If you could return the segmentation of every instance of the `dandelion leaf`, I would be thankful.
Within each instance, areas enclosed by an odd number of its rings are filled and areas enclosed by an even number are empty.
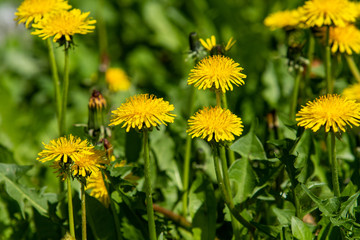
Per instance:
[[[30,170],[32,166],[21,166],[14,164],[10,164],[0,163],[0,183],[5,183],[5,189],[9,196],[16,200],[19,205],[22,215],[25,219],[25,201],[35,208],[41,215],[47,215],[48,209],[47,201],[54,197],[52,194],[45,194],[36,192],[34,189],[30,189],[19,184],[18,179],[22,176],[29,170]]]

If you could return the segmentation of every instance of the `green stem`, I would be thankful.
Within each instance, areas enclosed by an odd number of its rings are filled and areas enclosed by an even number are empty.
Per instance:
[[[302,72],[299,70],[297,70],[296,73],[295,82],[293,90],[291,106],[289,115],[290,119],[291,120],[295,120],[296,109],[298,100],[298,96],[300,83]]]
[[[240,213],[236,210],[232,200],[232,198],[230,198],[225,186],[225,184],[221,174],[218,156],[218,149],[217,147],[213,147],[213,155],[215,168],[216,176],[218,181],[219,187],[223,196],[224,200],[230,211],[233,216],[244,226],[249,229],[250,232],[254,232],[256,228],[255,226],[242,217]]]
[[[222,105],[224,109],[228,109],[228,107],[226,93],[223,93],[221,96]]]
[[[309,83],[312,67],[313,58],[315,47],[315,40],[313,34],[310,34],[309,37],[309,43],[308,47],[307,58],[309,62],[306,68],[305,83],[305,84]]]
[[[221,97],[222,93],[221,90],[215,90],[216,96],[216,102],[218,107],[221,107]]]
[[[327,85],[327,93],[329,94],[333,93],[333,81],[331,75],[331,56],[329,38],[330,26],[327,26],[326,29],[326,33],[325,58],[325,70]]]
[[[229,166],[231,166],[235,161],[235,153],[231,150],[230,149],[230,148],[227,149],[228,153],[229,161]],[[222,104],[224,105],[222,105],[224,109],[228,109],[228,107],[226,93],[223,93],[222,96]],[[231,142],[227,143],[228,145],[229,146],[233,143]]]
[[[186,138],[185,155],[184,159],[183,178],[183,190],[184,192],[182,197],[183,209],[183,216],[186,217],[187,215],[188,195],[189,180],[190,172],[190,163],[191,155],[192,137],[188,134]],[[195,88],[191,88],[190,97],[190,106],[189,115],[192,115],[194,111],[195,95]]]
[[[149,150],[148,131],[144,129],[143,136],[143,148],[144,148],[145,176],[146,197],[147,204],[146,202],[147,207],[148,225],[150,240],[156,240],[156,233],[154,216],[153,205],[152,196],[151,175],[150,167]]]
[[[333,190],[336,197],[340,197],[340,190],[338,174],[338,162],[336,158],[335,143],[335,134],[331,131],[330,135],[331,137],[329,149],[329,160],[331,165],[332,177]]]
[[[225,148],[222,145],[220,148],[219,146],[220,153],[220,157],[223,175],[224,182],[226,191],[230,199],[230,201],[234,201],[232,199],[232,195],[231,191],[230,182],[228,171],[228,167],[227,164]]]
[[[301,211],[299,197],[297,196],[296,189],[293,185],[291,189],[292,189],[292,191],[294,200],[295,210],[295,216],[301,218],[302,220]]]
[[[71,177],[69,173],[66,180],[67,180],[68,199],[68,211],[70,235],[75,238],[75,233],[74,222],[73,211],[72,196],[71,181]]]
[[[65,43],[65,56],[64,75],[62,97],[62,102],[60,114],[60,134],[61,136],[65,134],[66,122],[66,115],[67,99],[69,84],[69,54],[68,50],[69,48],[68,43]]]
[[[360,74],[359,70],[356,65],[355,63],[352,55],[344,54],[349,67],[352,73],[356,80],[360,83]]]
[[[220,152],[220,156],[222,169],[224,182],[225,188],[226,190],[230,201],[233,202],[232,193],[231,189],[227,163],[226,156],[226,152],[224,147],[222,146],[220,147],[219,148]],[[236,218],[232,215],[231,216],[231,220],[233,228],[233,232],[236,240],[239,237],[240,227],[239,223]]]
[[[87,238],[86,221],[86,199],[84,185],[85,184],[81,183],[81,202],[82,220],[82,240],[86,240]]]
[[[60,125],[60,107],[61,101],[60,88],[60,84],[57,67],[55,57],[52,43],[49,37],[47,40],[47,44],[48,46],[50,63],[52,74],[53,81],[55,90],[56,108],[56,114],[58,122],[58,127],[59,135],[61,130]]]

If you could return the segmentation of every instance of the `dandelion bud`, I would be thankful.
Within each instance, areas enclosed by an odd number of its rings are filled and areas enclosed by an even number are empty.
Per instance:
[[[100,91],[96,90],[93,90],[92,96],[90,97],[89,104],[89,109],[93,109],[100,110],[104,108],[106,108],[107,104],[106,101]]]
[[[199,35],[195,32],[191,32],[189,35],[189,44],[191,52],[196,52],[200,48],[200,44],[198,36]]]
[[[89,107],[88,128],[88,132],[90,136],[103,138],[105,136],[104,123],[104,113],[107,106],[106,100],[103,96],[98,90],[94,90],[91,97],[90,98],[88,106]]]

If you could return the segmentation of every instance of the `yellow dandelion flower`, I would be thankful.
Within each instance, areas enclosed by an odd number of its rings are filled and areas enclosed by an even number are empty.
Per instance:
[[[339,95],[333,94],[328,94],[328,95],[319,97],[319,98],[309,102],[304,106],[301,109],[296,115],[296,121],[298,121],[298,126],[305,127],[305,129],[311,129],[315,132],[319,130],[321,126],[325,126],[325,131],[329,133],[330,129],[334,132],[345,131],[345,126],[348,125],[352,128],[352,125],[359,126],[360,120],[360,104],[356,103],[355,100],[350,100],[346,98]]]
[[[193,116],[188,120],[189,128],[187,131],[192,138],[196,137],[200,137],[210,142],[213,138],[216,142],[223,141],[230,141],[234,140],[234,135],[239,136],[242,134],[243,128],[241,118],[238,117],[229,110],[218,107],[213,108],[209,108],[205,107],[204,109],[200,110]]]
[[[79,157],[74,160],[72,165],[71,166],[72,175],[75,177],[86,177],[90,176],[93,172],[95,172],[99,170],[99,168],[102,168],[102,165],[108,163],[106,156],[104,151],[96,150],[92,149],[93,154],[89,155],[90,154],[80,154]]]
[[[107,83],[110,90],[111,91],[115,92],[120,91],[125,91],[129,90],[131,84],[127,75],[122,69],[118,68],[108,68],[105,74],[105,78]]]
[[[356,9],[356,14],[357,12],[356,18],[359,18],[360,16],[360,2],[350,2],[353,6],[352,7]]]
[[[360,103],[360,83],[356,83],[358,84],[354,84],[344,89],[342,95],[347,98],[350,99],[355,100]]]
[[[45,149],[40,152],[37,159],[42,162],[52,161],[53,160],[56,162],[61,162],[65,163],[75,161],[79,160],[80,155],[89,155],[93,154],[92,150],[94,146],[90,146],[87,140],[82,140],[78,137],[74,137],[71,133],[68,138],[66,137],[61,137],[57,139],[50,141],[50,144],[43,143]]]
[[[236,40],[233,40],[233,37],[230,38],[228,42],[224,48],[221,47],[224,47],[216,44],[216,39],[214,35],[210,36],[212,37],[205,39],[207,40],[201,39],[203,38],[199,39],[199,40],[202,46],[209,52],[213,52],[214,49],[218,47],[222,49],[219,49],[220,52],[223,52],[223,49],[226,53],[226,51],[230,50],[232,46],[236,43]],[[217,52],[216,50],[215,52]]]
[[[106,207],[108,207],[110,202],[109,194],[108,193],[104,180],[102,173],[98,170],[89,176],[87,180],[86,190],[91,190],[90,195],[97,199]]]
[[[126,131],[129,132],[130,128],[134,128],[138,129],[155,127],[161,124],[166,125],[166,122],[173,123],[175,115],[169,112],[174,110],[174,106],[165,101],[161,98],[156,98],[155,96],[147,94],[141,94],[128,98],[125,103],[121,105],[118,109],[112,111],[112,118],[109,125],[118,125],[123,123],[122,127],[126,127]]]
[[[92,20],[91,18],[87,18],[90,12],[85,13],[81,13],[80,9],[73,9],[70,11],[64,11],[56,12],[49,14],[45,15],[43,19],[37,23],[32,25],[36,30],[30,34],[39,35],[42,39],[46,39],[50,37],[54,36],[53,41],[56,42],[63,37],[65,41],[71,42],[73,34],[86,34],[91,32],[96,28],[92,24],[96,24],[96,20]]]
[[[350,22],[354,22],[357,14],[356,8],[347,0],[307,0],[304,5],[301,20],[308,26],[310,27],[319,26],[317,27],[334,25],[337,26],[344,26]]]
[[[217,90],[220,89],[224,93],[229,90],[233,90],[232,84],[238,86],[244,84],[243,78],[246,78],[246,75],[240,72],[244,69],[231,59],[227,57],[220,55],[215,55],[203,59],[192,69],[189,75],[188,84],[192,84],[199,89],[211,89],[213,88]]]
[[[270,27],[271,30],[280,29],[278,28],[292,29],[298,27],[300,27],[301,8],[294,10],[290,10],[280,11],[273,13],[266,17],[264,21],[265,26]]]
[[[360,53],[360,30],[355,26],[351,24],[352,25],[347,25],[343,27],[331,27],[329,33],[329,40],[331,47],[331,51],[334,53],[338,52],[343,53],[349,54],[350,55],[354,53],[352,52],[359,53]],[[324,30],[322,33],[323,40],[325,41],[326,36],[326,32]]]
[[[21,23],[25,23],[27,29],[31,23],[34,21],[36,23],[42,19],[44,15],[49,13],[58,11],[67,10],[71,8],[71,6],[66,2],[68,1],[60,0],[24,0],[18,8],[16,13],[14,14],[17,16],[14,21],[18,21],[19,25]]]
[[[214,35],[213,35],[209,38],[205,40],[207,41],[204,41],[201,37],[199,40],[202,45],[206,50],[211,51],[214,46],[215,48],[216,44],[216,39]]]

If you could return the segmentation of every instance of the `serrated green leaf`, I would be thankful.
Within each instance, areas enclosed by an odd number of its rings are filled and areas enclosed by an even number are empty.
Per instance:
[[[360,192],[358,192],[349,197],[347,201],[343,202],[341,205],[339,214],[340,216],[341,217],[345,219],[348,218],[348,214],[349,215],[355,218],[355,214],[354,209],[357,205],[357,200],[360,194]]]
[[[265,151],[263,146],[261,142],[255,134],[255,123],[253,123],[249,132],[244,136],[240,138],[231,145],[230,148],[231,150],[240,154],[243,158],[247,158],[251,160],[265,160],[267,159]]]
[[[251,196],[258,182],[255,174],[253,168],[252,168],[248,159],[243,158],[237,160],[233,163],[229,169],[229,177],[231,185],[234,203],[235,205],[243,202],[247,197]]]
[[[192,224],[193,230],[197,229],[197,231],[194,231],[194,234],[201,234],[201,238],[202,240],[215,238],[216,224],[216,200],[213,187],[210,181],[202,173],[198,173],[195,180],[191,186],[189,193],[189,211],[192,218]]]
[[[313,238],[313,237],[312,233],[305,223],[298,218],[293,216],[291,219],[291,228],[293,236],[297,238],[299,240],[312,240]]]
[[[316,195],[311,192],[304,184],[301,184],[302,189],[303,189],[308,196],[313,200],[319,209],[325,216],[330,217],[335,215],[340,206],[340,202],[338,198],[336,197],[331,198],[324,200],[319,199]]]

